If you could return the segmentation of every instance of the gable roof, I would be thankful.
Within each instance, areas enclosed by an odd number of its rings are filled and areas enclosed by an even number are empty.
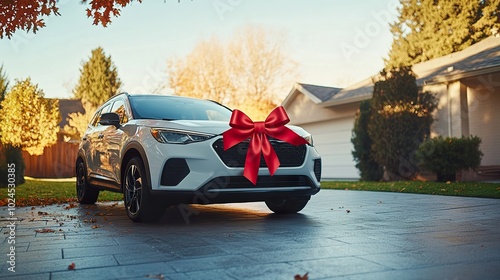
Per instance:
[[[457,80],[471,76],[500,71],[500,37],[491,36],[461,51],[413,65],[412,69],[417,77],[417,85],[420,86]],[[328,107],[371,99],[374,85],[374,81],[378,74],[340,90],[328,99],[318,103],[319,98],[313,101],[323,107]]]
[[[307,96],[312,101],[316,104],[322,103],[330,99],[339,92],[341,88],[332,87],[316,85],[300,83],[296,83],[288,95],[282,103],[283,107],[290,103],[297,94],[301,93]]]

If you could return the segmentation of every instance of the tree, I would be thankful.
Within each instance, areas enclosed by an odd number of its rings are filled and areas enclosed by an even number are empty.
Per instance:
[[[372,141],[368,133],[368,125],[372,114],[371,111],[371,100],[365,100],[360,103],[360,108],[356,115],[351,141],[353,145],[354,149],[352,152],[353,157],[356,162],[356,167],[360,172],[361,180],[368,181],[378,181],[382,179],[383,171],[382,167],[373,158],[371,149]]]
[[[372,141],[371,150],[374,159],[379,165],[384,166],[386,179],[411,179],[418,173],[418,163],[414,157],[415,153],[422,142],[430,136],[430,127],[433,121],[432,113],[438,107],[434,96],[428,92],[419,93],[415,77],[408,66],[403,68],[380,72],[379,80],[375,82],[371,104],[372,115],[368,127],[368,134]]]
[[[0,68],[0,105],[1,107],[1,103],[4,99],[8,89],[9,81],[7,76],[3,68],[3,65],[1,65]]]
[[[119,92],[121,86],[121,82],[118,76],[117,70],[112,61],[110,56],[106,56],[102,48],[98,47],[92,51],[91,56],[87,62],[82,63],[82,67],[80,70],[80,76],[79,81],[73,92],[75,97],[85,103],[86,102],[90,103],[92,107],[97,107],[111,97]]]
[[[9,165],[14,164],[15,166],[15,180],[16,184],[20,184],[24,183],[24,161],[22,155],[21,149],[14,147],[10,145],[2,145],[1,141],[0,142],[0,187],[6,187],[8,183],[8,175]],[[8,90],[9,81],[2,64],[0,67],[0,109],[1,109],[3,101]],[[0,135],[0,140],[1,140],[1,133]]]
[[[214,100],[233,108],[237,108],[243,111],[255,120],[263,120],[272,109],[277,106],[277,98],[276,93],[286,91],[288,86],[295,78],[295,64],[284,54],[282,36],[257,27],[246,27],[235,35],[226,43],[221,42],[218,38],[214,37],[200,42],[184,59],[180,58],[170,59],[168,65],[168,81],[175,94],[180,95]]]
[[[81,139],[86,131],[91,120],[97,108],[93,106],[88,102],[84,102],[83,105],[85,111],[83,114],[79,112],[71,113],[68,116],[67,121],[68,119],[68,124],[64,126],[63,130],[65,134],[65,142],[72,139],[74,140]]]
[[[393,36],[393,40],[388,60],[386,62],[386,68],[391,68],[410,65],[428,60],[462,50],[471,45],[491,35],[493,28],[500,28],[500,0],[460,0],[456,1],[440,0],[401,0],[401,6],[398,10],[399,14],[397,21],[390,25]]]
[[[0,39],[6,36],[10,39],[15,31],[19,29],[29,31],[37,32],[39,28],[45,27],[44,16],[50,16],[51,14],[59,16],[58,0],[6,0],[0,2]],[[105,27],[111,22],[111,14],[116,17],[120,16],[121,9],[134,0],[90,0],[90,8],[86,8],[87,16],[94,19],[93,24],[96,25],[100,24]],[[88,3],[88,0],[81,0],[82,4]],[[143,0],[136,0],[139,4]]]
[[[30,78],[18,81],[7,94],[3,102],[0,111],[0,133],[2,136],[1,140],[4,145],[10,145],[25,150],[31,155],[42,155],[44,148],[53,144],[57,141],[57,135],[59,128],[60,115],[57,100],[48,100],[43,97],[43,91],[36,85],[32,84]]]

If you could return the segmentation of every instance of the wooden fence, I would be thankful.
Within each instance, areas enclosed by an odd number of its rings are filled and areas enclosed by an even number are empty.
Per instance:
[[[23,150],[23,156],[25,163],[25,176],[37,178],[67,178],[75,176],[75,163],[78,150],[78,144],[59,141],[54,145],[44,149],[44,153],[40,156],[32,156]]]

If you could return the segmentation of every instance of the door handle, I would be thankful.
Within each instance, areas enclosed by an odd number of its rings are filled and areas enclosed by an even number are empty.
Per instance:
[[[99,134],[98,137],[98,139],[101,139],[105,136],[103,134]]]

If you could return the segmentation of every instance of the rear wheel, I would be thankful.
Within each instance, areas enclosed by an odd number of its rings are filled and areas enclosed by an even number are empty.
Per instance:
[[[282,199],[276,199],[266,200],[265,202],[268,208],[272,211],[278,214],[281,214],[296,213],[300,211],[305,207],[308,202],[310,198],[310,196],[307,196],[303,197],[292,198]]]
[[[97,200],[99,194],[99,190],[92,186],[87,182],[86,175],[86,168],[84,163],[81,159],[77,162],[76,177],[76,187],[77,199],[79,203],[84,204],[94,204]]]
[[[150,193],[151,186],[150,188],[148,177],[147,179],[143,161],[138,157],[134,157],[127,163],[123,179],[122,180],[122,186],[124,198],[125,209],[128,217],[135,222],[153,222],[159,220],[164,214],[166,207],[162,206],[154,200]]]

